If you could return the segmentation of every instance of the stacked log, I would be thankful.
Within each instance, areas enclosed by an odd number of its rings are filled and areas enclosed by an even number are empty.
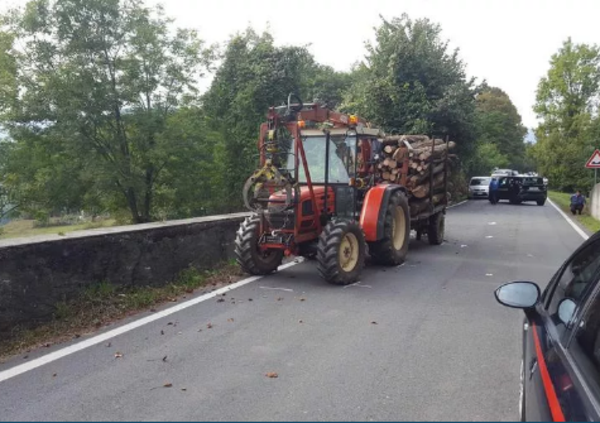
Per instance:
[[[409,192],[409,205],[413,216],[426,212],[430,207],[438,205],[448,200],[447,194],[443,195],[446,188],[444,176],[445,163],[456,156],[448,152],[455,147],[455,143],[451,141],[447,143],[440,139],[432,139],[425,135],[394,135],[385,137],[382,141],[383,147],[379,162],[377,166],[382,180],[405,185]]]

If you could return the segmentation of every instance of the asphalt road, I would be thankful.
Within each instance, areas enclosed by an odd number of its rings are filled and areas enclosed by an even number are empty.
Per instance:
[[[446,242],[437,247],[413,240],[408,261],[400,268],[368,267],[360,284],[345,288],[327,285],[319,279],[313,263],[302,263],[229,292],[221,301],[213,298],[119,336],[0,382],[0,420],[340,420],[517,420],[521,311],[503,308],[494,301],[493,290],[502,282],[513,280],[535,280],[543,286],[582,239],[552,206],[490,204],[486,201],[472,201],[448,211]],[[1,372],[47,353],[48,349],[29,354],[29,359],[18,358],[0,366]],[[266,378],[267,372],[277,372],[278,378]]]

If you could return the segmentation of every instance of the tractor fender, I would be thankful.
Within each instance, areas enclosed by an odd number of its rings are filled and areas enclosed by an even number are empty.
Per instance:
[[[406,189],[402,186],[397,184],[379,184],[370,189],[366,195],[362,207],[360,218],[360,225],[365,235],[365,240],[369,242],[377,241],[383,238],[384,234],[384,220],[386,211],[391,197],[395,192],[400,191],[406,193]]]

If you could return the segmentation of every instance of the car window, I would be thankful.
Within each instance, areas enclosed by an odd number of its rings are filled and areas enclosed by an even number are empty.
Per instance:
[[[580,371],[590,388],[596,392],[597,397],[600,393],[600,297],[596,288],[596,293],[584,307],[584,311],[582,316],[575,326],[574,335],[569,347],[569,351],[572,355],[574,359],[573,361]],[[598,280],[598,274],[595,279]]]
[[[546,303],[549,315],[558,323],[557,317],[558,307],[562,299],[569,298],[573,300],[578,307],[581,301],[589,290],[593,281],[595,281],[600,270],[600,239],[589,244],[578,252],[564,267],[555,284],[549,299]]]
[[[491,178],[472,178],[470,184],[472,186],[485,185],[489,185],[490,179]]]

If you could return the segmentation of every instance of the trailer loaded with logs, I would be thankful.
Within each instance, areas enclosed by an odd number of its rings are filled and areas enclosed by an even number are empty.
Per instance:
[[[448,202],[448,163],[454,142],[418,135],[387,135],[358,116],[342,114],[314,104],[304,104],[295,95],[289,95],[287,105],[269,108],[266,122],[261,125],[257,147],[261,164],[247,180],[242,191],[245,206],[254,213],[241,224],[235,239],[235,258],[245,272],[256,275],[265,275],[276,271],[286,255],[301,256],[316,260],[318,272],[328,283],[344,285],[358,281],[368,254],[373,262],[383,265],[398,265],[404,262],[408,252],[411,229],[415,230],[419,239],[425,233],[431,244],[437,245],[443,242],[445,213]]]
[[[449,161],[457,157],[449,152],[455,147],[455,142],[436,138],[432,138],[426,135],[394,135],[381,138],[382,150],[379,156],[379,162],[377,166],[382,180],[397,184],[405,187],[408,199],[411,221],[411,229],[416,231],[417,239],[421,239],[423,234],[427,234],[429,242],[433,244],[440,244],[443,240],[444,218],[443,213],[450,199],[449,188]]]

